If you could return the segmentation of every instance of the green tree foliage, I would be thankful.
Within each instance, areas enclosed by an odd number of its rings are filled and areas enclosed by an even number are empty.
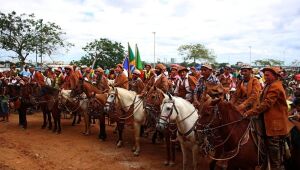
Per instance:
[[[72,44],[67,42],[63,39],[64,33],[59,26],[54,23],[48,22],[43,24],[43,19],[36,19],[34,14],[27,15],[25,14],[18,15],[13,11],[12,13],[6,14],[0,12],[0,48],[8,51],[12,51],[16,53],[21,64],[23,65],[28,55],[32,53],[37,53],[41,55],[50,55],[57,51],[61,47],[65,47],[67,50]]]
[[[123,45],[122,47],[121,43],[115,42],[112,41],[104,38],[102,38],[89,43],[82,49],[87,53],[78,61],[72,61],[72,63],[79,65],[84,65],[91,66],[93,63],[96,58],[96,61],[94,67],[95,69],[99,66],[105,68],[111,68],[116,66],[117,64],[122,63],[123,60],[125,55],[125,51]]]
[[[188,59],[189,60],[193,59],[194,63],[196,63],[196,60],[200,60],[201,61],[214,63],[215,61],[216,56],[214,54],[213,50],[207,49],[204,45],[200,44],[192,44],[188,45],[181,45],[178,49],[180,55],[184,56],[184,60]]]
[[[284,65],[284,61],[277,60],[271,59],[264,59],[260,60],[255,60],[253,63],[257,66],[269,66],[267,65],[272,66],[280,66]]]

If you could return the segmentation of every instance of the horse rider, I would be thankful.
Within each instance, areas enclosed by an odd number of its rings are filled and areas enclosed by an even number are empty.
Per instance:
[[[100,67],[95,70],[96,82],[96,86],[102,93],[106,93],[110,90],[109,89],[108,81],[105,75],[104,74],[104,70]]]
[[[147,84],[148,82],[154,74],[152,68],[153,67],[149,64],[146,64],[145,67],[144,76],[143,80],[144,84]]]
[[[66,66],[65,69],[64,67],[66,75],[65,76],[63,86],[62,84],[63,89],[67,90],[71,90],[75,89],[79,79],[78,79],[77,75],[73,72],[73,67],[69,65],[70,66]]]
[[[54,81],[52,83],[52,87],[57,88],[55,89],[60,89],[62,87],[64,80],[64,75],[62,74],[62,70],[59,68],[58,68],[54,70],[55,76]]]
[[[207,96],[203,95],[206,90],[206,87],[208,83],[211,84],[220,84],[220,82],[218,78],[213,74],[213,69],[210,63],[204,63],[201,67],[201,75],[200,79],[199,79],[193,94],[193,103],[197,108],[200,106],[200,102],[199,102],[201,99],[203,103],[206,99],[206,97]]]
[[[230,89],[235,87],[232,75],[230,73],[231,69],[230,65],[226,65],[224,68],[224,73],[222,74],[218,77],[220,82],[222,85],[225,91],[225,93],[229,92]]]
[[[17,65],[13,64],[10,69],[9,73],[10,77],[16,77],[18,74],[18,69],[17,71],[16,66]]]
[[[30,83],[33,84],[35,84],[41,87],[45,86],[44,75],[43,77],[42,73],[37,70],[38,69],[33,66],[32,65],[29,69],[29,70],[31,74],[31,79]]]
[[[81,76],[87,81],[92,82],[93,80],[94,75],[91,68],[89,67],[88,66],[85,70],[84,74]],[[76,73],[75,74],[78,76]]]
[[[283,160],[284,141],[286,137],[289,133],[293,126],[291,122],[289,122],[288,117],[288,108],[286,100],[286,95],[282,83],[279,79],[280,75],[280,68],[276,67],[267,67],[262,70],[264,74],[266,84],[261,94],[260,98],[260,102],[258,106],[241,114],[245,117],[260,115],[262,120],[263,120],[265,132],[266,137],[265,137],[267,152],[270,162],[271,169],[282,170],[284,169]]]
[[[241,112],[244,112],[256,106],[259,101],[259,97],[261,90],[261,88],[259,80],[252,75],[252,66],[249,64],[243,64],[241,68],[241,74],[243,78],[237,85],[236,90],[236,91],[233,95],[231,101],[236,107],[237,105],[237,110]]]
[[[178,74],[178,67],[181,67],[177,65],[173,65],[171,68],[171,70],[168,81],[169,87],[171,94],[174,94],[174,91],[176,87],[176,84],[178,80],[180,77]]]
[[[140,94],[144,88],[145,86],[143,82],[140,77],[141,73],[139,70],[135,69],[132,74],[132,80],[129,81],[129,90],[135,91],[138,94]]]
[[[164,72],[166,69],[166,67],[164,65],[160,63],[155,66],[155,75],[151,77],[151,78],[148,83],[145,87],[141,94],[141,96],[145,95],[150,89],[153,85],[154,86],[160,89],[165,93],[167,93],[169,89],[168,80],[169,79],[165,76]]]
[[[190,66],[190,71],[191,71],[190,75],[195,77],[197,81],[201,76],[201,75],[199,71],[198,72],[194,66],[192,66],[191,68]]]
[[[121,64],[117,64],[116,68],[115,69],[115,73],[116,75],[113,86],[116,87],[118,87],[123,88],[128,90],[129,86],[128,79],[124,72],[123,71],[123,65]]]
[[[192,94],[196,87],[197,80],[196,79],[196,78],[188,74],[188,69],[185,67],[180,67],[178,68],[178,72],[180,76],[180,77],[176,83],[175,86],[174,95],[177,96],[181,97],[191,102],[192,102],[193,97]]]

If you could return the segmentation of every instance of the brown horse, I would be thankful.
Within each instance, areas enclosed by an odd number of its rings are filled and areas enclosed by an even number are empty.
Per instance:
[[[102,93],[99,89],[89,82],[85,81],[84,79],[80,79],[74,90],[72,90],[71,95],[71,97],[75,97],[80,95],[83,93],[87,96],[88,100],[88,110],[83,112],[84,114],[85,126],[86,130],[86,134],[90,134],[90,118],[91,116],[96,117],[98,117],[99,121],[100,131],[99,135],[99,139],[104,140],[106,139],[105,125],[105,121],[104,108],[107,97],[107,94],[102,94]]]
[[[145,109],[147,113],[147,117],[146,120],[148,128],[154,127],[155,128],[157,121],[160,115],[160,107],[162,104],[164,97],[165,99],[164,92],[158,88],[157,89],[154,85],[148,92],[145,98]],[[170,165],[170,166],[174,165],[175,161],[175,147],[176,143],[175,143],[177,128],[175,124],[169,124],[164,130],[163,128],[163,133],[166,140],[166,159],[164,163],[166,165]]]
[[[209,155],[213,160],[217,160],[228,161],[228,169],[255,169],[256,166],[258,166],[263,162],[257,158],[259,158],[258,149],[256,144],[257,142],[253,139],[250,131],[251,123],[249,119],[244,119],[241,115],[232,104],[221,100],[214,105],[211,105],[203,109],[201,113],[201,117],[198,121],[197,129],[199,138],[205,139],[198,142],[202,144],[203,151]],[[216,153],[213,155],[212,153]]]
[[[27,127],[27,121],[26,112],[29,107],[32,106],[30,99],[31,89],[29,84],[9,84],[5,87],[7,87],[7,90],[6,91],[9,96],[9,102],[11,103],[10,106],[17,110],[19,115],[19,124],[22,128],[26,129]]]

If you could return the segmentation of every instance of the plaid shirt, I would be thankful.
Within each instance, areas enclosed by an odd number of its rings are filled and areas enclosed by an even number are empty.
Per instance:
[[[196,95],[201,96],[205,90],[206,88],[206,83],[210,82],[208,83],[220,84],[220,81],[219,80],[215,75],[211,74],[205,81],[204,77],[200,77],[200,79],[199,79],[195,89],[194,92],[194,94],[198,94]]]

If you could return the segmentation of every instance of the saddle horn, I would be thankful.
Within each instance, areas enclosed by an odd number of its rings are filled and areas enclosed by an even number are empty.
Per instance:
[[[168,91],[167,94],[168,95],[170,100],[172,100],[172,96]]]

